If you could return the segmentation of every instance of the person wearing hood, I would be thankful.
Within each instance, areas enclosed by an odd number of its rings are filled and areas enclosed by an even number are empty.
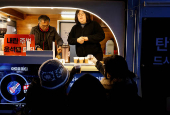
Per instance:
[[[76,49],[76,52],[77,56],[82,57],[84,57],[88,55],[88,54],[92,54],[94,56],[99,60],[101,61],[103,58],[103,54],[102,49],[100,43],[105,38],[105,34],[103,30],[100,25],[96,22],[95,21],[91,21],[90,16],[90,14],[82,10],[77,10],[75,15],[75,19],[76,25],[73,26],[70,32],[67,40],[70,45],[75,45]]]

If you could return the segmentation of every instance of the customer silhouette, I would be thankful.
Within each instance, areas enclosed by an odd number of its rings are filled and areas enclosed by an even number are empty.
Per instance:
[[[103,110],[104,111],[105,111],[106,101],[106,95],[104,87],[102,85],[98,79],[93,76],[89,74],[84,74],[84,75],[79,78],[79,79],[75,81],[69,92],[68,97],[68,112],[74,114],[101,114]]]
[[[130,114],[136,114],[143,111],[143,106],[142,108],[143,102],[142,104],[142,99],[138,94],[138,89],[136,84],[134,80],[132,79],[136,77],[135,74],[128,69],[128,66],[126,61],[122,56],[118,55],[112,55],[112,56],[104,58],[104,64],[103,64],[95,59],[93,59],[93,61],[100,72],[105,76],[101,81],[102,84],[106,90],[107,94],[109,109],[107,109],[115,112],[113,113],[119,113],[119,114],[123,113]]]
[[[45,61],[40,67],[38,72],[39,78],[33,80],[28,89],[26,96],[26,113],[29,113],[29,115],[48,115],[65,114],[66,102],[67,95],[66,94],[66,89],[68,84],[69,79],[72,79],[73,76],[70,77],[69,75],[70,73],[69,72],[58,60],[54,59],[50,59],[50,60]],[[74,66],[71,72],[71,75],[73,75],[75,68],[74,70]]]

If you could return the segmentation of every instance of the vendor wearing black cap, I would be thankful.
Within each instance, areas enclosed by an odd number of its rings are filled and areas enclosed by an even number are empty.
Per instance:
[[[60,52],[61,52],[61,47],[63,43],[63,40],[62,39],[58,34],[55,27],[50,26],[50,19],[49,17],[45,15],[41,15],[38,19],[38,25],[32,28],[30,34],[34,34],[35,36],[35,49],[38,50],[52,50],[52,43],[53,41],[57,42],[58,47],[57,51]]]

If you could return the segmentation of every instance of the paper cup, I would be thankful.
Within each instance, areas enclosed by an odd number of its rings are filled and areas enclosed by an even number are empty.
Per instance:
[[[84,57],[79,57],[79,63],[84,63]]]
[[[73,57],[74,61],[74,63],[78,63],[78,59],[80,58],[77,57]]]
[[[88,63],[89,58],[87,57],[85,57],[85,63]]]

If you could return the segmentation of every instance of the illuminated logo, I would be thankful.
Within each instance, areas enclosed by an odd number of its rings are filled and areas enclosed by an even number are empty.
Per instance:
[[[28,67],[11,67],[11,70],[14,71],[28,71]]]
[[[53,81],[57,79],[58,78],[62,77],[62,74],[63,68],[60,64],[57,69],[54,71],[47,72],[41,71],[41,74],[43,81]]]
[[[26,93],[28,89],[29,85],[24,85],[23,88],[24,93]]]
[[[16,95],[20,93],[21,89],[21,85],[16,81],[11,81],[7,86],[7,91],[12,95]]]

